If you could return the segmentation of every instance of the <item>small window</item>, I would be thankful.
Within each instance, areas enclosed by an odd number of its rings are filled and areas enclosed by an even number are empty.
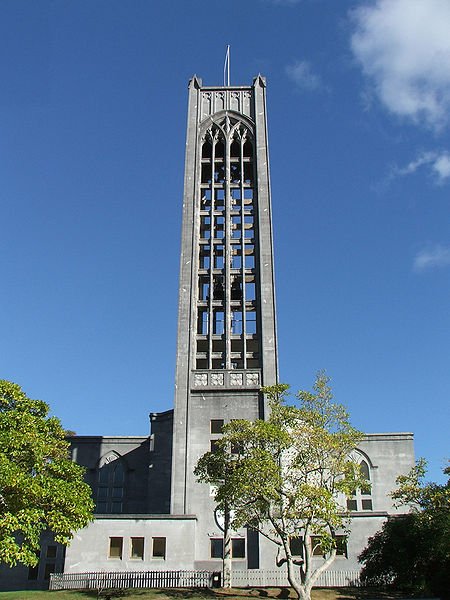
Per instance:
[[[38,564],[34,566],[30,566],[28,570],[28,580],[33,581],[37,580],[38,579],[39,567],[39,562]]]
[[[123,537],[110,537],[109,542],[109,558],[114,559],[122,559],[123,545]]]
[[[362,499],[361,504],[362,506],[362,510],[372,510],[372,500],[370,499]]]
[[[55,573],[55,564],[53,563],[48,563],[45,565],[44,578],[45,580],[49,580],[50,578],[50,574]]]
[[[212,419],[210,422],[210,433],[213,434],[220,434],[222,433],[222,429],[224,425],[224,420],[222,419]]]
[[[356,499],[347,499],[347,510],[350,511],[357,511],[357,503]]]
[[[347,540],[346,536],[342,535],[338,535],[335,537],[336,551],[337,556],[343,556],[347,559]]]
[[[211,440],[210,443],[210,452],[214,453],[218,451],[219,447],[218,444],[218,440]]]
[[[245,558],[245,539],[241,538],[234,538],[236,539],[232,539],[232,558]]]
[[[303,538],[301,537],[291,537],[289,541],[290,547],[290,549],[292,556],[298,556],[302,557],[303,555]]]
[[[55,545],[49,545],[48,547],[47,545],[46,556],[47,559],[51,559],[56,558],[57,552],[57,546]]]
[[[210,540],[210,546],[211,558],[217,558],[222,559],[223,557],[223,539],[221,538],[214,538]]]
[[[153,558],[161,558],[165,559],[166,557],[166,538],[164,537],[154,537],[153,540],[153,545],[152,554]]]
[[[142,560],[144,559],[144,537],[131,537],[131,550],[130,557],[131,559]]]

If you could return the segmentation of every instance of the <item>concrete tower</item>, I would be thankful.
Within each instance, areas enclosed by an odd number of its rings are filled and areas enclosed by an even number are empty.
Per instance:
[[[171,514],[198,514],[211,514],[212,501],[204,486],[197,483],[192,472],[199,457],[212,447],[220,435],[222,425],[236,418],[254,419],[264,418],[266,411],[260,391],[261,385],[271,385],[277,382],[277,355],[270,192],[265,93],[266,85],[263,77],[257,76],[251,86],[204,87],[195,75],[189,83],[189,98],[185,168],[179,303],[171,504]]]

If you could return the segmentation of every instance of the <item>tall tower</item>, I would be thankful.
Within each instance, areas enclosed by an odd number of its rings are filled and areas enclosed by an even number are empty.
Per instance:
[[[198,514],[209,507],[210,497],[205,499],[204,486],[196,483],[193,471],[199,456],[214,446],[214,441],[220,438],[221,425],[237,418],[253,419],[264,418],[266,411],[260,391],[261,385],[271,385],[277,382],[277,358],[271,214],[265,92],[265,79],[259,75],[250,86],[204,87],[200,79],[195,76],[190,80],[185,169],[179,300],[171,507],[171,514]]]

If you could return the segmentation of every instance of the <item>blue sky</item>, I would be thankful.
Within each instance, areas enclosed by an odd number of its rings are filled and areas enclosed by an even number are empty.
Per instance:
[[[182,190],[188,79],[196,72],[206,85],[221,84],[226,44],[231,44],[231,84],[249,85],[259,72],[267,77],[269,130],[276,267],[280,378],[295,389],[310,388],[319,368],[331,375],[336,399],[348,406],[354,425],[367,432],[414,431],[417,455],[428,459],[431,479],[439,480],[448,455],[450,376],[450,6],[448,0],[284,0],[174,0],[170,2],[141,0],[0,0],[0,377],[18,382],[31,397],[46,400],[65,426],[81,434],[145,435],[148,431],[148,413],[172,408],[173,399]]]

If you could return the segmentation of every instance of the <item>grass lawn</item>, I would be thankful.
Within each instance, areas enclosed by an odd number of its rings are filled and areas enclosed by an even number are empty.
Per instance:
[[[109,591],[102,592],[99,597],[102,600],[229,600],[233,598],[240,600],[247,598],[268,598],[272,599],[295,598],[295,594],[286,588],[249,588],[251,589],[213,590],[190,590],[186,589],[166,590],[139,590]],[[314,589],[312,595],[312,600],[369,600],[374,598],[388,600],[401,599],[403,595],[371,589],[342,588],[338,589]],[[82,600],[97,599],[97,593],[93,591],[17,591],[15,592],[0,592],[0,600]]]

